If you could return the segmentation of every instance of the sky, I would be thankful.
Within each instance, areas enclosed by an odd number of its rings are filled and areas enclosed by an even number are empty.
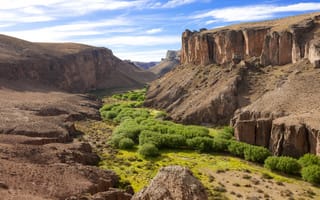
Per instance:
[[[164,57],[167,50],[177,50],[181,48],[181,35],[186,29],[197,30],[204,28],[211,29],[237,23],[272,19],[305,13],[320,11],[320,0],[204,0],[0,0],[0,33],[34,42],[74,42],[109,48],[118,58],[136,61],[159,61]]]

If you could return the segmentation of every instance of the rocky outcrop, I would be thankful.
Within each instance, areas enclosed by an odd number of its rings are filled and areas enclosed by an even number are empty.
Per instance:
[[[82,92],[91,90],[107,88],[124,87],[129,88],[143,85],[147,82],[152,80],[156,77],[152,73],[144,71],[130,63],[121,60],[114,56],[111,50],[104,48],[93,47],[84,45],[67,43],[65,44],[45,44],[33,43],[2,35],[0,37],[0,79],[24,82],[32,82],[33,84],[50,86],[57,89],[75,92]]]
[[[297,157],[307,152],[319,154],[318,132],[320,128],[315,121],[320,120],[319,107],[319,72],[317,68],[319,64],[320,13],[309,14],[271,21],[243,24],[212,30],[202,30],[198,32],[185,31],[182,35],[181,65],[151,84],[147,94],[146,105],[158,108],[167,111],[172,119],[179,122],[191,124],[226,125],[230,122],[235,128],[235,135],[238,140],[253,144],[268,147],[275,155],[288,155]]]
[[[179,64],[180,64],[180,51],[178,51],[168,50],[165,58],[162,59],[161,62],[149,69],[149,71],[155,74],[159,77],[162,76],[170,71],[176,66]]]
[[[161,169],[154,179],[153,179],[148,187],[143,189],[139,192],[134,195],[132,200],[178,200],[176,199],[185,200],[204,200],[208,199],[205,189],[201,182],[194,177],[189,169],[183,167],[177,166],[169,166]]]
[[[304,58],[308,58],[313,63],[317,65],[319,58],[319,48],[315,41],[311,41],[312,38],[317,37],[317,30],[319,22],[319,15],[314,15],[312,18],[303,20],[284,28],[279,28],[280,22],[269,23],[262,27],[263,23],[259,26],[255,26],[249,27],[244,25],[236,28],[228,27],[218,30],[195,32],[187,30],[182,34],[182,47],[181,64],[188,64],[202,65],[215,64],[221,64],[230,63],[234,57],[238,57],[242,59],[253,57],[260,57],[260,64],[264,66],[271,65],[283,65],[299,61]]]

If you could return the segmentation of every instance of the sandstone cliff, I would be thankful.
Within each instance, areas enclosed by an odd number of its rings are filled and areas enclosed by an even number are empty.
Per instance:
[[[147,95],[146,105],[154,106],[167,111],[174,120],[178,122],[214,125],[226,125],[230,122],[235,127],[236,139],[250,143],[268,147],[274,154],[283,155],[299,156],[307,152],[320,154],[319,127],[316,122],[320,120],[319,108],[320,104],[318,100],[320,96],[319,83],[319,70],[320,50],[319,46],[320,34],[320,13],[311,14],[270,21],[236,25],[213,30],[202,30],[198,32],[185,31],[182,36],[181,65],[158,80],[154,81],[151,85]]]
[[[64,90],[76,92],[80,92],[97,89],[121,87],[133,87],[140,86],[156,78],[152,73],[143,71],[132,64],[122,61],[114,56],[111,50],[104,48],[93,47],[85,45],[69,43],[60,44],[40,43],[33,43],[10,37],[4,35],[0,35],[0,79],[24,82],[33,82],[34,84],[45,85]]]

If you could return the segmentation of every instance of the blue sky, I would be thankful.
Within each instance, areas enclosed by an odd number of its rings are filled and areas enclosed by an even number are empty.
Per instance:
[[[0,33],[35,42],[75,42],[110,48],[118,58],[139,61],[159,61],[169,49],[181,49],[181,34],[185,29],[196,30],[203,28],[210,29],[235,23],[270,19],[310,12],[320,11],[320,0],[257,0],[253,1],[244,0],[143,0],[39,0],[0,0]]]

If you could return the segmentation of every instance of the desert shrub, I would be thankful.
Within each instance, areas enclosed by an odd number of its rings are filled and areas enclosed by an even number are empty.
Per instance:
[[[120,149],[129,149],[133,148],[134,144],[133,140],[129,138],[122,138],[119,142],[118,146],[119,146]]]
[[[159,155],[160,154],[158,149],[154,144],[148,143],[146,143],[141,146],[140,147],[139,152],[142,156],[149,157],[154,157]]]
[[[267,158],[264,162],[264,167],[265,167],[271,170],[277,170],[277,166],[279,159],[279,157],[275,156],[271,156]]]
[[[318,184],[320,184],[320,166],[318,165],[309,165],[307,166],[303,168],[302,167],[301,174],[303,179],[311,183]]]
[[[195,150],[197,150],[201,152],[208,152],[212,151],[212,146],[213,140],[212,138],[204,137],[193,137],[195,138],[188,139],[186,140],[187,146]]]
[[[113,119],[117,116],[117,113],[113,111],[106,111],[104,115],[104,119],[112,120]]]
[[[293,158],[285,156],[278,157],[274,156],[270,156],[265,160],[265,164],[264,166],[269,169],[274,170],[280,171],[289,174],[298,174],[301,168],[301,167],[297,160]]]
[[[300,157],[298,161],[299,163],[302,167],[306,167],[312,165],[320,165],[320,157],[316,155],[312,154],[308,154],[310,153],[303,155],[305,156]]]
[[[256,162],[263,163],[267,157],[271,156],[271,154],[269,150],[263,147],[251,145],[248,145],[244,150],[244,156],[245,160]]]
[[[228,146],[230,142],[229,140],[217,138],[214,138],[212,144],[212,151],[217,152],[224,152],[228,150]]]
[[[160,111],[156,113],[155,118],[158,119],[163,119],[167,117],[167,113],[163,111]]]
[[[119,148],[119,143],[124,137],[124,136],[119,134],[117,135],[113,134],[111,140],[110,139],[109,144],[116,148]]]
[[[123,135],[121,136],[125,137],[132,139],[134,142],[138,142],[138,137],[142,129],[138,123],[136,121],[132,120],[128,119],[130,120],[126,120],[119,125],[114,131],[113,134],[116,135]]]
[[[139,145],[143,145],[147,143],[151,143],[155,145],[156,147],[161,148],[163,145],[162,133],[161,135],[160,133],[148,130],[143,130],[139,136]]]
[[[138,101],[144,101],[145,97],[146,89],[142,89],[142,90],[129,91],[129,92],[121,94],[116,94],[112,96],[113,98],[121,100],[125,100]]]
[[[184,136],[176,134],[163,134],[162,137],[162,146],[168,148],[180,148],[186,146],[186,138]]]
[[[233,155],[238,157],[242,157],[243,159],[244,155],[244,150],[249,147],[249,144],[241,142],[235,141],[230,141],[230,143],[228,147],[228,151]]]
[[[234,136],[234,130],[233,128],[229,126],[224,126],[226,127],[222,127],[224,128],[218,131],[218,135],[215,137],[217,138],[229,140],[230,139]]]

